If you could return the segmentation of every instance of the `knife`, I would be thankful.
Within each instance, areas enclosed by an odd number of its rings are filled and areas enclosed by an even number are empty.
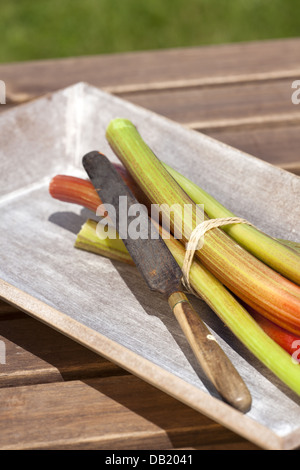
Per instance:
[[[203,371],[225,402],[244,413],[250,410],[252,400],[249,390],[234,366],[200,317],[190,303],[184,292],[181,284],[182,272],[179,266],[146,211],[139,210],[139,236],[129,236],[131,222],[137,217],[136,209],[142,207],[107,157],[97,151],[92,151],[83,156],[82,163],[103,204],[108,208],[108,204],[113,207],[115,216],[114,225],[134,262],[151,290],[165,295],[174,314]],[[131,211],[135,215],[130,215]]]

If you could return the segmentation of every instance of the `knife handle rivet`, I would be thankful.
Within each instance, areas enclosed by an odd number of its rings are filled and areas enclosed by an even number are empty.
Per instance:
[[[210,333],[208,336],[207,334],[207,339],[213,341],[217,342],[216,338],[212,335]]]

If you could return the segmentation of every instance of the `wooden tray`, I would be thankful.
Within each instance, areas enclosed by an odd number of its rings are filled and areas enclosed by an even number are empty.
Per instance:
[[[0,297],[209,417],[265,449],[292,449],[300,446],[300,398],[290,391],[243,346],[202,301],[192,298],[192,303],[214,334],[239,371],[252,393],[253,403],[251,410],[245,416],[224,403],[208,386],[176,321],[172,316],[166,301],[157,294],[150,292],[136,269],[74,248],[75,237],[83,222],[94,215],[82,208],[52,199],[48,192],[49,180],[58,173],[87,177],[81,166],[81,157],[90,150],[100,150],[115,162],[116,160],[105,139],[105,129],[110,120],[116,117],[128,118],[134,122],[145,139],[160,158],[202,186],[236,214],[244,217],[272,236],[296,240],[300,231],[300,178],[212,139],[106,93],[85,83],[78,84],[3,113],[0,117],[2,141],[1,149],[0,226]]]

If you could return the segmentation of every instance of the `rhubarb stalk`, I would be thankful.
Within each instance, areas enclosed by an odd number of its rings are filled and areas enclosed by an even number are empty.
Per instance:
[[[222,227],[222,229],[248,251],[284,276],[296,283],[300,285],[300,255],[294,251],[295,245],[293,242],[288,243],[284,242],[282,243],[277,239],[271,237],[254,227],[246,224],[232,224]],[[218,218],[235,217],[235,214],[230,211],[209,194],[197,185],[166,164],[164,166],[177,182],[191,198],[197,204],[203,204],[206,212],[209,217],[214,219]]]
[[[102,203],[91,182],[77,177],[62,175],[56,175],[51,181],[49,187],[49,191],[52,197],[62,201],[77,204],[86,207],[95,212],[100,205],[102,208]],[[138,198],[147,202],[145,197],[140,190],[134,181],[122,166],[116,163],[116,168],[133,191]],[[289,331],[294,331],[293,324],[292,325],[287,321],[281,319],[277,322],[281,325],[281,327]],[[294,249],[299,249],[299,244],[284,240],[280,240],[281,243],[285,243],[289,246],[292,245]],[[266,311],[260,308],[260,312],[267,318],[272,320],[273,317]],[[120,254],[116,251],[116,259],[118,259]],[[104,215],[104,211],[103,213],[98,213],[98,215]],[[110,244],[108,238],[106,243]],[[109,250],[109,245],[105,248]],[[97,238],[95,241],[97,246]],[[101,247],[103,248],[103,243]],[[253,308],[255,308],[253,303]]]
[[[203,247],[196,251],[196,256],[209,271],[221,282],[242,300],[263,314],[267,312],[271,320],[280,325],[284,322],[291,325],[291,331],[296,334],[300,334],[300,288],[267,266],[241,247],[221,229],[214,229],[206,233]],[[182,208],[186,204],[193,206],[193,219],[190,224],[186,223],[182,239],[183,243],[187,243],[196,224],[196,205],[161,163],[144,141],[134,125],[126,119],[116,119],[110,122],[106,132],[107,139],[112,149],[152,204],[158,204],[164,213],[164,207],[175,207],[174,211],[166,214],[170,218],[172,233],[182,231],[182,210],[176,211],[176,206]],[[204,213],[204,219],[209,218]],[[181,220],[180,225],[177,220]]]
[[[299,365],[293,362],[290,355],[266,333],[246,310],[230,293],[199,261],[195,260],[192,265],[190,276],[191,285],[195,291],[211,308],[240,341],[270,370],[284,383],[300,396],[300,370]],[[123,242],[119,239],[110,240],[110,249],[104,241],[97,236],[97,222],[90,219],[82,227],[77,236],[75,247],[116,259],[115,252],[121,253],[119,260],[131,264],[132,260]],[[185,251],[183,245],[176,239],[171,237],[164,240],[178,264],[182,267]]]
[[[285,351],[270,339],[271,335],[267,335],[259,325],[249,314],[211,273],[203,267],[196,259],[193,263],[190,275],[191,285],[198,295],[202,297],[223,322],[248,349],[279,378],[296,393],[300,394],[299,368],[292,364],[290,356],[288,361]],[[59,175],[53,178],[49,187],[50,193],[54,198],[91,208],[95,212],[102,203],[92,184],[78,178]],[[89,219],[82,227],[76,238],[75,247],[81,249],[116,260],[132,264],[134,264],[121,239],[100,239],[97,233],[97,222]],[[173,238],[163,237],[173,255],[181,267],[185,252],[181,243]],[[70,179],[73,184],[70,186]]]

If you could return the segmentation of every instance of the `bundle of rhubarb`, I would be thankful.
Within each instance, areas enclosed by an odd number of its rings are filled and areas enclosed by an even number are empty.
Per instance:
[[[214,228],[205,234],[203,246],[196,250],[190,273],[190,283],[193,291],[207,303],[213,311],[243,344],[267,367],[292,390],[300,396],[300,370],[297,350],[300,357],[300,256],[299,243],[274,239],[251,225],[243,224],[230,224],[220,228]],[[171,236],[163,238],[181,268],[186,252],[186,244],[197,224],[196,214],[200,204],[204,206],[203,220],[233,217],[233,214],[206,192],[157,158],[132,123],[125,119],[116,119],[110,122],[106,132],[106,137],[112,149],[122,163],[115,166],[139,201],[149,208],[151,204],[158,205],[170,223]],[[68,176],[58,175],[52,179],[49,190],[52,197],[64,201],[81,205],[95,212],[101,203],[98,195],[90,181]],[[97,231],[97,221],[88,219],[77,236],[75,247],[128,263],[133,263],[121,239],[99,238]],[[182,232],[182,209],[186,205],[192,206],[192,216]],[[177,239],[174,235],[176,231],[182,233],[182,239]],[[174,210],[168,211],[171,206]]]

